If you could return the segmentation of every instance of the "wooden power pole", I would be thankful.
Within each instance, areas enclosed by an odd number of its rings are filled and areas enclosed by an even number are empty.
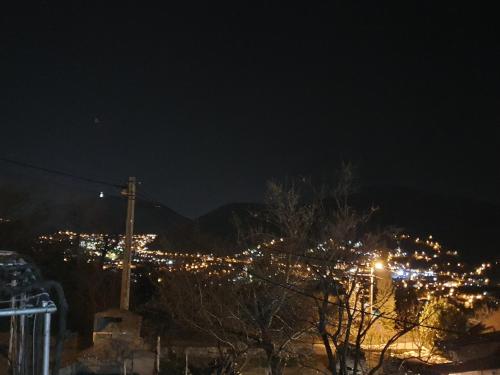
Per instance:
[[[134,224],[135,199],[136,193],[136,177],[129,177],[127,189],[124,193],[128,197],[127,211],[126,228],[125,245],[123,257],[123,264],[121,288],[120,303],[120,309],[125,310],[129,310],[130,290],[131,263],[132,257],[132,240]]]

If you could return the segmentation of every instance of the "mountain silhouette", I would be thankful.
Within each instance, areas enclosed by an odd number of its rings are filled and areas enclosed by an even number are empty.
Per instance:
[[[360,211],[374,207],[378,208],[372,219],[372,228],[396,227],[409,234],[422,237],[432,235],[448,249],[458,250],[465,260],[477,262],[486,259],[497,258],[498,245],[494,238],[500,225],[500,207],[494,204],[468,198],[430,193],[402,187],[366,187],[354,194],[351,203],[354,208]],[[230,203],[211,211],[187,224],[183,229],[183,236],[189,235],[206,242],[208,247],[221,246],[225,251],[238,250],[236,219],[246,222],[257,222],[259,214],[265,206],[255,203]],[[201,242],[198,246],[204,246]]]

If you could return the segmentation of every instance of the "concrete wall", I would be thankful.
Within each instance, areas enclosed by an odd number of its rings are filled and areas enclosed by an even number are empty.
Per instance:
[[[68,366],[60,370],[60,375],[73,375],[89,373],[92,374],[122,374],[123,362],[103,359],[101,360],[90,360],[80,359],[79,361]],[[141,375],[154,375],[154,367],[155,357],[154,353],[146,351],[135,351],[132,357],[125,360],[128,374]]]
[[[485,343],[480,343],[473,345],[467,345],[455,350],[449,350],[452,355],[452,359],[455,361],[465,362],[471,360],[490,356],[494,354],[500,350],[500,342],[489,342]]]

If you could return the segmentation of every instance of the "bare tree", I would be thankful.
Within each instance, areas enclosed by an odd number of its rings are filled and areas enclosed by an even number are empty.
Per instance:
[[[281,374],[290,355],[296,356],[292,346],[312,329],[308,320],[310,305],[305,298],[282,286],[296,286],[302,283],[301,267],[303,263],[298,253],[314,244],[314,224],[318,207],[306,193],[312,191],[307,183],[294,181],[286,184],[271,182],[267,185],[266,208],[262,216],[263,222],[261,226],[243,229],[240,228],[240,237],[243,245],[254,246],[258,243],[260,248],[249,267],[249,277],[256,276],[252,283],[248,283],[249,293],[244,301],[246,317],[257,324],[259,335],[258,345],[266,354],[269,373],[276,375]]]
[[[320,339],[327,357],[326,372],[335,375],[347,375],[351,370],[355,373],[363,367],[365,342],[378,329],[384,329],[383,341],[376,346],[378,356],[368,374],[372,375],[382,367],[387,352],[398,339],[416,327],[418,323],[410,321],[395,325],[396,317],[392,285],[380,289],[374,298],[373,278],[370,273],[375,257],[386,258],[384,243],[390,232],[371,233],[367,226],[375,209],[360,213],[349,205],[354,183],[352,168],[347,164],[341,171],[339,181],[334,189],[323,188],[316,190],[302,181],[285,184],[270,183],[261,223],[244,229],[240,224],[239,237],[248,250],[249,262],[240,274],[238,281],[228,280],[198,279],[192,283],[176,283],[190,291],[180,293],[184,305],[178,312],[193,325],[214,337],[221,346],[228,349],[230,360],[235,363],[250,348],[261,348],[265,354],[269,374],[281,375],[290,356],[300,357],[296,350],[301,341],[311,340],[314,335]],[[310,361],[304,365],[315,367]]]
[[[268,187],[266,210],[262,215],[261,225],[239,230],[239,237],[252,251],[251,262],[241,271],[237,280],[218,280],[213,278],[178,281],[172,280],[164,284],[170,287],[166,298],[167,306],[174,304],[179,318],[216,339],[227,354],[223,362],[240,363],[249,348],[261,349],[265,355],[268,374],[280,375],[293,352],[293,343],[302,338],[311,328],[304,311],[311,305],[302,301],[302,297],[282,287],[282,285],[293,285],[301,280],[297,273],[301,262],[296,253],[307,245],[311,238],[310,233],[314,219],[314,207],[305,204],[296,184],[286,186],[271,182]],[[267,246],[273,243],[275,252],[267,251]],[[168,300],[168,294],[180,296]],[[271,278],[273,283],[266,282]],[[236,369],[236,365],[229,368]]]
[[[414,328],[416,324],[408,324],[398,327],[393,324],[397,317],[394,308],[392,288],[388,288],[385,293],[378,293],[377,298],[370,297],[370,293],[374,293],[370,284],[374,278],[370,275],[375,257],[384,258],[384,238],[391,234],[384,232],[373,234],[366,228],[376,208],[360,213],[350,206],[349,199],[353,192],[354,176],[351,165],[343,165],[337,184],[333,190],[323,189],[322,192],[331,192],[330,198],[326,195],[319,195],[317,204],[318,210],[315,224],[318,235],[315,246],[306,250],[303,255],[314,281],[309,283],[309,293],[314,295],[316,311],[315,324],[317,333],[325,349],[328,373],[346,375],[350,366],[354,374],[362,366],[363,352],[362,348],[366,338],[370,336],[376,327],[382,327],[381,321],[389,321],[391,329],[385,331],[386,335],[384,343],[380,346],[378,360],[368,373],[373,374],[382,366],[387,350],[402,336]],[[369,306],[371,299],[375,300],[374,306]],[[393,306],[388,310],[383,307],[388,305]]]
[[[215,340],[218,348],[218,356],[213,367],[216,374],[225,375],[234,375],[244,364],[248,346],[246,325],[237,313],[234,295],[234,289],[222,284],[222,280],[204,279],[197,275],[187,274],[166,275],[164,287],[160,289],[160,304],[167,306],[175,321],[181,325],[194,328],[210,338]]]

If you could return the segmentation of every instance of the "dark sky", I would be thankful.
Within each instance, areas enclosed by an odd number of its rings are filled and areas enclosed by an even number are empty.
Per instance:
[[[190,2],[158,8],[139,2],[120,2],[58,1],[45,0],[16,9],[0,8],[1,33],[0,38],[0,156],[101,179],[124,182],[128,175],[136,175],[143,183],[142,187],[182,214],[196,216],[227,202],[260,200],[266,179],[274,177],[329,174],[345,159],[358,163],[365,184],[400,185],[441,193],[464,195],[499,203],[500,44],[497,11],[478,2],[444,4],[436,1],[404,2],[390,6],[372,1],[325,2],[316,6],[303,1],[301,7],[246,6],[236,0],[230,7]]]

